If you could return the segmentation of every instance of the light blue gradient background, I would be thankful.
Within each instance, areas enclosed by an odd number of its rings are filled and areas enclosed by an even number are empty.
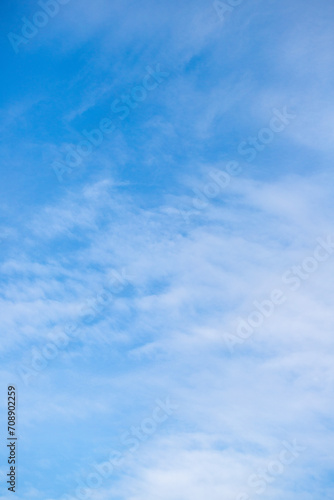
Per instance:
[[[274,288],[283,288],[281,274],[311,255],[318,239],[332,233],[333,217],[334,100],[333,3],[328,0],[245,0],[221,23],[210,1],[143,1],[71,0],[16,55],[6,34],[21,32],[23,15],[30,19],[39,8],[37,2],[3,0],[1,8],[1,181],[0,185],[1,291],[1,472],[6,474],[6,384],[15,382],[18,392],[18,499],[60,500],[65,494],[74,495],[77,478],[85,479],[94,464],[106,461],[111,451],[125,449],[120,436],[152,414],[158,399],[172,398],[179,410],[143,442],[130,461],[92,493],[93,500],[236,500],[243,491],[257,498],[247,479],[277,456],[284,442],[296,440],[307,449],[267,488],[263,500],[331,500],[333,496],[333,283],[334,257],[321,264],[294,294],[285,289],[288,299],[233,355],[227,348],[223,335],[234,332],[239,317],[246,317],[254,309],[253,301],[266,299]],[[77,146],[83,129],[95,129],[103,117],[110,117],[117,129],[60,184],[52,168],[53,161],[63,161],[67,146]],[[51,337],[70,323],[77,324],[81,334],[26,386],[19,371],[31,364],[33,349],[42,350]],[[268,125],[274,108],[287,107],[297,117],[251,162],[238,153],[238,145]],[[158,65],[170,75],[123,121],[110,110],[111,103],[140,83],[149,67]],[[213,170],[224,170],[229,160],[239,161],[242,171],[201,210],[194,210],[194,189],[205,190]],[[123,272],[128,281],[90,326],[82,320],[81,308],[101,292],[113,272]],[[1,475],[0,499],[12,498]]]

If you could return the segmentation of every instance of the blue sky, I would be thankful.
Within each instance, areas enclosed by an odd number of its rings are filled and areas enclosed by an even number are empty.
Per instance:
[[[333,193],[333,33],[334,7],[330,1],[246,0],[214,3],[200,0],[177,2],[82,0],[40,2],[3,0],[1,20],[1,181],[0,186],[1,318],[1,388],[14,382],[18,393],[18,500],[205,500],[281,500],[328,500],[333,498],[333,352],[332,273],[334,269]],[[0,499],[11,498],[5,484],[7,450],[1,446]],[[6,396],[2,398],[1,424],[3,443],[6,436]]]

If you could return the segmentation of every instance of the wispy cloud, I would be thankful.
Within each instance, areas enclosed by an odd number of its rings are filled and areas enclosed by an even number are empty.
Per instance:
[[[60,500],[89,497],[93,500],[210,499],[250,500],[261,494],[273,500],[333,499],[332,462],[333,436],[331,421],[333,380],[332,313],[333,231],[332,118],[332,8],[306,2],[222,1],[228,11],[222,23],[212,2],[98,2],[70,1],[15,54],[6,36],[23,16],[32,20],[40,5],[4,7],[3,51],[7,69],[3,76],[2,162],[0,241],[1,273],[0,303],[3,333],[0,345],[2,386],[14,382],[18,388],[19,464],[18,500]],[[77,152],[84,140],[96,144],[77,166],[72,165],[68,182],[58,183],[51,166],[56,159],[65,164],[70,149]],[[168,396],[179,408],[160,425],[157,403]],[[123,465],[110,471],[110,462],[126,456]],[[116,128],[107,138],[108,118]],[[6,463],[0,469],[0,479],[8,472]],[[2,488],[0,499],[8,498]]]

